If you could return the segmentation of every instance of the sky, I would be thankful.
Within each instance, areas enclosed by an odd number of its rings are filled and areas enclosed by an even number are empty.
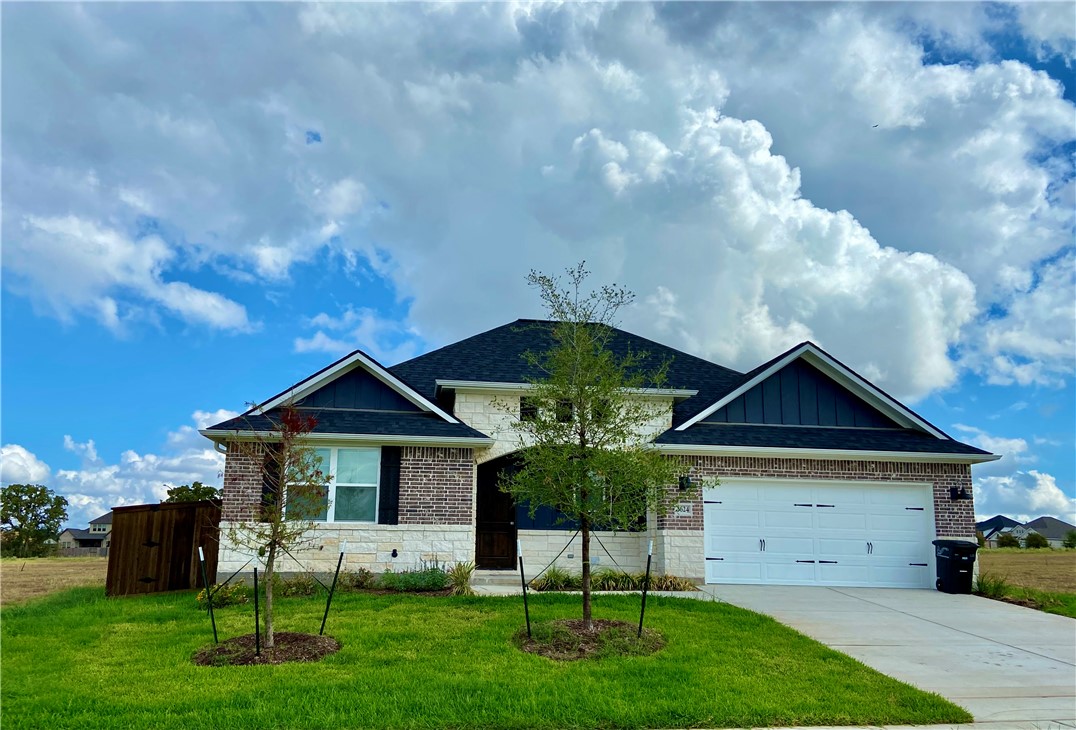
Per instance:
[[[387,366],[517,318],[544,316],[527,271],[556,273],[585,259],[595,284],[619,283],[637,294],[620,316],[623,328],[743,371],[804,340],[812,340],[956,438],[1005,456],[973,470],[977,515],[1052,516],[1076,523],[1076,228],[1076,3],[527,4],[3,4],[0,8],[0,165],[3,218],[0,228],[0,435],[3,483],[42,483],[70,500],[69,525],[80,526],[114,506],[160,500],[168,486],[199,480],[219,487],[224,459],[196,432],[280,391],[357,347]]]

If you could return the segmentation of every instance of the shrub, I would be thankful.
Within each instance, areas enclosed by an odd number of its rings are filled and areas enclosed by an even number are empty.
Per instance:
[[[1062,544],[1064,548],[1072,549],[1076,548],[1076,530],[1071,530],[1067,532]]]
[[[1009,593],[1010,587],[1005,578],[1001,576],[988,573],[980,573],[977,579],[975,589],[975,593],[984,597],[999,600]]]
[[[985,548],[985,537],[983,532],[976,530],[976,540],[979,548]]]
[[[453,595],[464,596],[475,595],[470,583],[476,565],[472,562],[458,563],[452,567],[447,572],[447,579]]]
[[[1033,549],[1049,548],[1049,543],[1046,537],[1038,533],[1029,533],[1025,540],[1025,547]]]
[[[581,577],[572,573],[566,569],[556,565],[552,565],[542,574],[530,582],[531,587],[537,591],[552,591],[577,590],[581,588]]]
[[[999,548],[1008,547],[1014,547],[1018,548],[1021,547],[1019,540],[1010,533],[1002,533],[997,540],[997,545]]]
[[[249,602],[251,591],[245,583],[235,583],[233,584],[213,584],[212,589],[212,604],[214,609],[235,605],[245,604]],[[206,591],[204,587],[196,596],[196,601],[199,608],[208,611],[208,605],[206,597]]]
[[[350,590],[358,590],[371,589],[375,587],[377,583],[377,579],[373,572],[363,567],[361,567],[354,571],[343,571],[340,576],[339,581],[341,587]]]
[[[676,591],[685,592],[698,590],[697,586],[689,579],[672,575],[667,575],[653,576],[652,574],[651,579],[650,590],[659,591]]]
[[[390,570],[385,572],[378,581],[377,586],[385,590],[404,592],[424,592],[445,590],[449,583],[448,576],[442,568],[436,565],[412,570],[407,570],[397,573]]]
[[[281,578],[278,574],[274,574],[274,594],[279,597],[302,597],[311,596],[318,592],[320,585],[312,575],[307,573],[303,573],[287,579]]]

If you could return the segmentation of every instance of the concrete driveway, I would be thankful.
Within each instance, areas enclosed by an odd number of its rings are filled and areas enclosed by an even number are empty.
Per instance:
[[[702,588],[716,599],[771,616],[785,624],[892,677],[939,694],[968,709],[978,723],[995,723],[997,728],[1029,723],[1076,728],[1076,621],[970,595],[949,595],[934,591],[901,589],[710,585]]]

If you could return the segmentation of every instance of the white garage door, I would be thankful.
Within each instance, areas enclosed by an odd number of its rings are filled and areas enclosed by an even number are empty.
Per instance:
[[[794,480],[723,480],[718,487],[703,490],[706,583],[862,586],[930,588],[934,582],[932,541],[935,535],[931,485],[874,483],[814,482]]]

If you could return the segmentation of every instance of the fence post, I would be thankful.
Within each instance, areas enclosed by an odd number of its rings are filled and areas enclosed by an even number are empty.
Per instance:
[[[212,603],[212,586],[208,583],[203,547],[199,546],[198,551],[199,559],[206,597],[207,604],[212,626],[214,641],[215,644],[219,644]]]

